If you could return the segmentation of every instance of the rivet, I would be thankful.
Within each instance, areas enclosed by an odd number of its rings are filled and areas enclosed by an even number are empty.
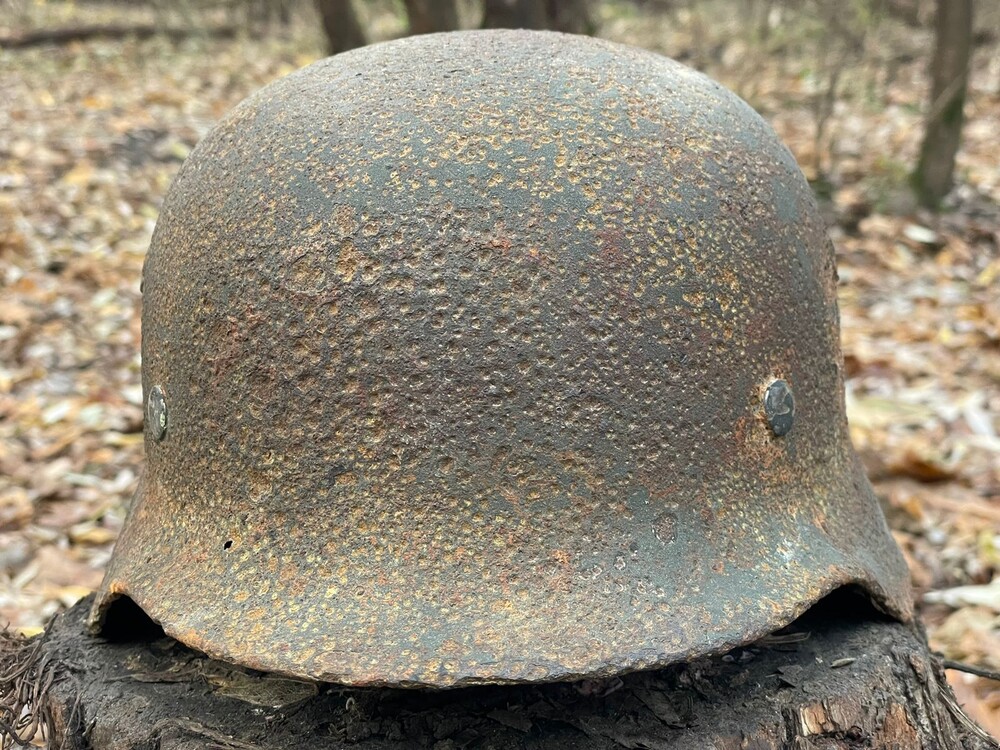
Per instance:
[[[780,379],[772,382],[767,388],[764,399],[764,410],[768,424],[774,435],[780,437],[785,435],[791,430],[794,419],[794,399],[792,391],[788,383]]]
[[[147,401],[146,416],[146,420],[152,435],[155,440],[162,440],[166,432],[167,426],[167,408],[163,391],[161,387],[157,385],[151,388]]]

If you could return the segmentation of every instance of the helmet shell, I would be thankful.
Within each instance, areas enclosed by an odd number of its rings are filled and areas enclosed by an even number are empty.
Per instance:
[[[911,617],[907,571],[851,446],[845,418],[833,251],[806,181],[769,126],[743,101],[701,74],[655,54],[599,40],[543,32],[477,31],[415,37],[360,49],[316,63],[264,88],[229,114],[192,153],[169,191],[144,268],[143,387],[149,398],[145,472],[91,616],[95,630],[117,615],[112,603],[125,594],[176,638],[215,657],[263,670],[354,685],[429,686],[572,679],[651,667],[725,650],[780,628],[834,588],[857,584],[883,610],[904,621]]]

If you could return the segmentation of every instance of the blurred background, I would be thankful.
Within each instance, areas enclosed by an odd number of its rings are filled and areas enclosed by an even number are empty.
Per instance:
[[[139,377],[140,266],[164,195],[183,158],[221,115],[257,88],[330,52],[414,33],[481,26],[550,28],[598,36],[655,50],[706,72],[743,96],[774,125],[814,187],[837,247],[849,414],[853,437],[906,556],[933,647],[950,657],[1000,671],[1000,151],[1000,0],[289,0],[0,0],[0,621],[29,634],[98,585],[142,464],[142,396]],[[969,713],[1000,738],[1000,684],[951,670],[949,678]]]

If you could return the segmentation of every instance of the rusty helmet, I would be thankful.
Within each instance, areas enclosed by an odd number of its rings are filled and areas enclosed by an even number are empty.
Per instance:
[[[90,617],[96,631],[138,606],[175,638],[214,657],[276,673],[354,685],[434,686],[573,679],[653,667],[729,649],[780,628],[834,589],[853,585],[896,619],[911,618],[907,571],[849,440],[844,404],[833,249],[802,173],[769,126],[743,101],[706,77],[656,54],[599,40],[544,32],[476,31],[414,37],[359,49],[318,62],[264,88],[226,116],[191,154],[165,199],[144,269],[142,377],[147,403],[145,471]]]

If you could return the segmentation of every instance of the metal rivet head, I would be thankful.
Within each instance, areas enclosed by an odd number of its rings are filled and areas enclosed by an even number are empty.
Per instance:
[[[163,439],[167,428],[167,407],[165,401],[165,397],[161,387],[157,385],[152,387],[149,393],[146,410],[146,420],[149,428],[154,439],[158,441]]]
[[[768,424],[775,436],[784,436],[791,430],[794,418],[794,399],[791,388],[787,382],[779,379],[769,384],[764,397],[764,410]]]

